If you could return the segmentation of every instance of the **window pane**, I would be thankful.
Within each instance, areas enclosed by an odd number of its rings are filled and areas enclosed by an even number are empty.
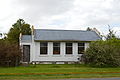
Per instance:
[[[47,54],[47,47],[40,47],[40,54]]]
[[[78,46],[84,46],[84,43],[78,43]]]
[[[72,43],[66,43],[66,54],[72,54]]]
[[[66,43],[66,46],[72,46],[72,43]]]
[[[53,45],[53,54],[60,54],[60,43],[58,42],[54,42]]]
[[[84,47],[78,47],[78,54],[83,54],[84,52]]]
[[[53,46],[58,46],[59,48],[60,44],[61,43],[53,43]]]
[[[47,46],[47,42],[40,42],[40,46]]]
[[[60,54],[60,47],[54,47],[53,52],[53,54]]]
[[[40,42],[40,54],[47,54],[47,42]]]
[[[66,54],[72,54],[72,47],[66,47]]]

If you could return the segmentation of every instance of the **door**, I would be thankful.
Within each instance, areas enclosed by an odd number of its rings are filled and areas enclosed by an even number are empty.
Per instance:
[[[30,45],[23,45],[23,62],[29,62],[30,60]]]

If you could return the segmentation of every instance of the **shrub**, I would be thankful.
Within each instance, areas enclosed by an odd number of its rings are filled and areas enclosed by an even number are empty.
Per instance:
[[[6,41],[2,40],[0,40],[0,66],[17,66],[19,63],[21,56],[21,54],[18,44],[14,43],[10,43]]]
[[[109,66],[114,67],[120,66],[120,40],[114,39],[110,40],[104,41],[100,40],[102,41],[96,41],[91,43],[89,48],[86,50],[85,55],[85,63],[91,65],[92,66],[105,67]]]

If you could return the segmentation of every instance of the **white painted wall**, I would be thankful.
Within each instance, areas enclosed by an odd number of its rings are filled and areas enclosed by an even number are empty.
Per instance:
[[[78,61],[79,56],[82,56],[79,54],[78,56],[78,44],[75,42],[73,42],[73,54],[65,54],[66,50],[65,52],[65,42],[60,42],[60,55],[53,55],[53,42],[48,42],[48,54],[46,55],[42,55],[44,54],[40,55],[40,42],[34,42],[34,48],[33,46],[31,51],[32,51],[31,55],[32,54],[31,56],[33,57],[30,57],[35,59],[31,59],[31,63],[33,61],[52,61],[50,62],[55,61],[62,61],[60,62],[65,61]],[[88,48],[89,44],[90,43],[85,43],[85,50]]]
[[[30,45],[30,62],[35,61],[42,61],[40,62],[45,61],[49,61],[47,62],[51,61],[49,62],[56,61],[62,61],[60,62],[67,61],[65,62],[69,61],[67,62],[72,61],[76,61],[74,62],[78,61],[78,59],[81,55],[82,54],[78,54],[78,46],[77,42],[73,42],[72,44],[73,44],[72,50],[73,48],[73,54],[65,54],[66,50],[65,42],[60,42],[60,55],[53,55],[53,42],[48,42],[48,54],[46,55],[42,55],[44,54],[40,55],[40,42],[36,42],[32,41],[33,42],[21,42],[20,45]],[[89,47],[89,43],[85,43],[85,50]]]

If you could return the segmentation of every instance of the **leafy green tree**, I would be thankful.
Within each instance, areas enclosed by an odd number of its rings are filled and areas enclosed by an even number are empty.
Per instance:
[[[10,41],[15,42],[19,42],[19,34],[21,33],[25,35],[30,35],[31,33],[31,29],[29,24],[25,23],[26,22],[22,19],[18,19],[20,20],[17,20],[17,22],[13,24],[11,29],[10,30],[7,35],[9,37],[7,39]]]
[[[85,55],[85,63],[91,65],[92,66],[105,67],[110,66],[115,67],[120,66],[120,40],[116,39],[109,39],[111,40],[101,41],[103,40],[99,41],[96,41],[91,43],[89,48],[86,50]]]

